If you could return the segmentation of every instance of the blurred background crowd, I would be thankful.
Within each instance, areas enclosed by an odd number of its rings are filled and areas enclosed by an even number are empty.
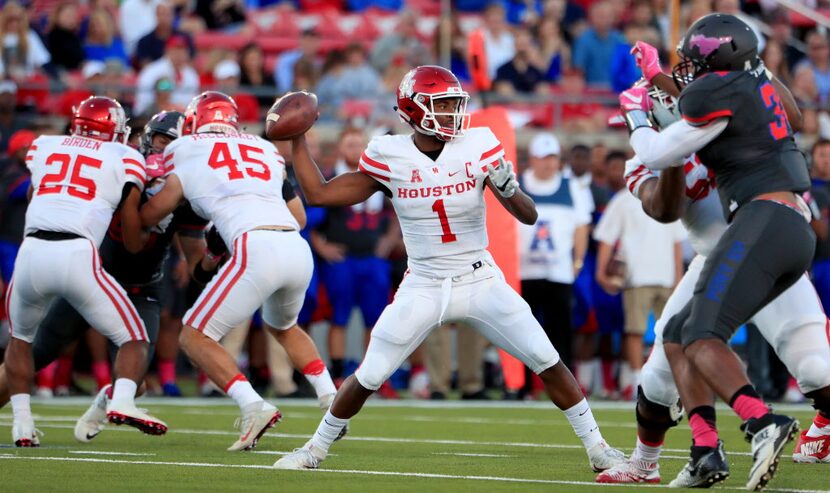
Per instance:
[[[406,130],[392,109],[401,76],[414,66],[434,62],[451,68],[472,95],[471,109],[503,105],[516,129],[517,163],[522,184],[540,207],[540,222],[519,231],[522,293],[587,394],[612,399],[632,399],[653,335],[652,326],[691,255],[682,227],[653,222],[624,188],[623,169],[629,154],[625,133],[607,128],[607,118],[616,111],[616,94],[641,78],[629,50],[638,39],[658,47],[665,62],[672,48],[668,0],[198,0],[6,0],[0,8],[0,271],[7,284],[22,237],[29,177],[23,158],[36,135],[63,132],[73,106],[94,93],[116,97],[127,109],[135,141],[148,118],[160,110],[180,110],[201,90],[218,89],[235,96],[247,131],[260,134],[264,114],[277,96],[296,89],[317,93],[322,117],[309,136],[313,154],[329,177],[355,168],[370,136]],[[405,272],[406,254],[391,206],[380,193],[357,207],[309,210],[305,233],[316,255],[315,275],[300,322],[312,334],[338,381],[356,369],[370,330]],[[680,5],[680,30],[710,11],[741,15],[758,33],[766,66],[792,89],[806,120],[797,142],[811,157],[814,187],[810,194],[822,217],[813,222],[819,241],[812,277],[823,301],[830,302],[830,82],[829,1],[795,1],[796,11],[783,8],[777,0],[689,0]],[[468,327],[451,325],[437,330],[380,392],[383,397],[535,399],[542,388],[529,372],[508,368],[486,341]],[[195,298],[182,257],[174,252],[168,260],[161,335],[150,379],[152,393],[171,395],[220,395],[177,354],[175,335],[185,310]],[[277,343],[261,330],[257,317],[223,341],[239,358],[254,384],[279,396],[310,396]],[[91,391],[88,375],[100,386],[110,380],[106,343],[92,330],[88,338],[38,375],[38,394],[48,396]],[[751,324],[738,333],[732,343],[745,356],[753,382],[769,398],[804,399]],[[474,83],[469,58],[471,36],[482,41],[492,87],[486,91]],[[290,147],[277,144],[290,162]]]

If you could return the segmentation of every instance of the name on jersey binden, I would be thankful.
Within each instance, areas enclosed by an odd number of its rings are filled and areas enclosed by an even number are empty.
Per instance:
[[[453,193],[460,194],[477,188],[477,178],[450,185],[427,187],[409,188],[399,187],[397,190],[397,197],[402,199],[409,198],[413,199],[421,197],[422,198],[446,196],[452,195]]]
[[[85,138],[79,137],[66,137],[61,143],[61,145],[66,146],[83,148],[88,149],[99,150],[103,142]]]

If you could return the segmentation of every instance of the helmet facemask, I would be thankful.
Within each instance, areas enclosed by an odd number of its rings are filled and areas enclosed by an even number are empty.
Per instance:
[[[447,141],[463,136],[470,125],[470,116],[467,112],[467,104],[469,100],[469,93],[459,89],[455,92],[445,92],[433,94],[415,94],[411,100],[425,113],[419,125],[413,127],[421,133],[434,136],[440,140]],[[435,103],[444,99],[451,99],[458,100],[454,112],[436,112]],[[448,126],[441,125],[438,118],[450,117],[453,122]]]

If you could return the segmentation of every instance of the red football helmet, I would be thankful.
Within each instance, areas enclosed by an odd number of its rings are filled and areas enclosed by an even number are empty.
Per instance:
[[[238,107],[233,98],[221,92],[215,91],[206,91],[193,98],[184,113],[184,119],[180,135],[187,135],[196,133],[219,132],[235,132],[239,130],[238,117]]]
[[[427,65],[414,68],[405,75],[397,91],[397,105],[396,110],[403,121],[413,127],[416,131],[446,141],[462,136],[469,127],[470,117],[466,111],[469,95],[462,87],[455,75],[444,67]],[[439,113],[435,111],[435,102],[440,99],[453,99],[457,100],[455,111]],[[443,124],[439,121],[439,117],[451,117],[451,123]]]
[[[91,96],[82,102],[74,109],[70,124],[70,134],[108,142],[117,142],[126,144],[131,130],[126,126],[127,118],[124,110],[120,104],[112,98],[101,96]]]

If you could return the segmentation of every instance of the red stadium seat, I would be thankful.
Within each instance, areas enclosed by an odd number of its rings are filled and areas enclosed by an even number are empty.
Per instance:
[[[374,41],[382,35],[376,24],[376,16],[370,14],[366,14],[362,18],[355,27],[355,29],[351,32],[351,36],[355,41],[370,42]]]
[[[259,37],[257,41],[266,56],[278,54],[288,50],[295,49],[298,44],[297,38],[271,37]]]
[[[45,75],[39,74],[35,74],[27,80],[19,85],[16,98],[17,105],[22,106],[28,106],[36,108],[40,113],[47,113],[50,111],[49,104],[49,80]]]
[[[253,95],[242,93],[238,93],[233,96],[237,104],[239,111],[239,120],[242,122],[257,122],[260,118],[260,108],[257,100]]]
[[[342,12],[344,9],[344,0],[299,0],[300,8],[304,13]]]
[[[243,34],[233,34],[218,32],[205,32],[196,35],[194,41],[197,50],[209,50],[220,47],[232,51],[238,51],[252,40],[251,36]]]
[[[247,24],[253,27],[258,35],[263,35],[290,38],[295,38],[300,36],[300,30],[297,17],[293,12],[278,7],[265,9],[248,11],[248,16]]]
[[[339,21],[339,15],[334,12],[326,12],[320,15],[319,20],[315,28],[315,30],[322,39],[339,39],[346,38],[346,34],[340,26]]]

